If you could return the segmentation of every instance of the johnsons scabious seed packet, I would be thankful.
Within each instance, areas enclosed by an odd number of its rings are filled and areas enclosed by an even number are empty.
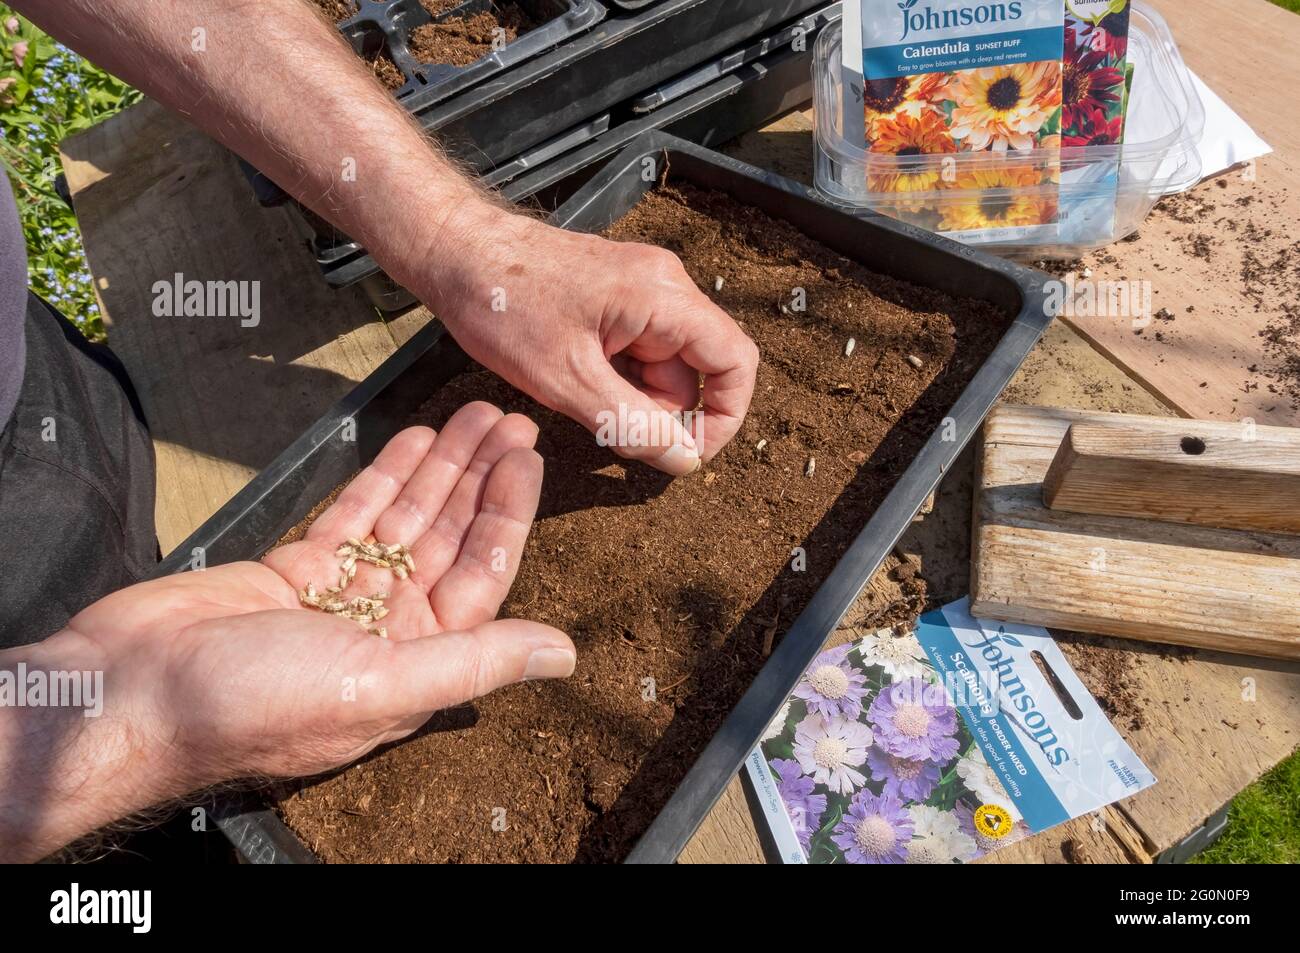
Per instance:
[[[782,860],[788,863],[964,863],[1142,790],[1156,780],[1111,725],[1044,628],[976,620],[963,600],[922,616],[913,633],[883,631],[824,652],[810,665],[745,765]]]

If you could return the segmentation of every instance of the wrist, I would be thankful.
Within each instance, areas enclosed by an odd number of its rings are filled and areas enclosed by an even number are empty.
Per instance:
[[[148,699],[140,696],[140,683],[93,641],[68,628],[38,645],[0,652],[0,674],[6,692],[0,714],[0,860],[37,860],[82,836],[123,817],[182,795],[202,784],[186,776],[185,765],[154,720]]]
[[[451,331],[465,314],[492,309],[493,289],[509,282],[508,272],[517,249],[525,242],[528,230],[539,223],[466,183],[467,190],[449,197],[439,192],[411,205],[405,217],[407,224],[390,229],[371,252],[389,276],[418,297]]]

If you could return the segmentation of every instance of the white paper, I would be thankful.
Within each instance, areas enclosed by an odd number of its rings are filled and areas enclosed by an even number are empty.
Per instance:
[[[1202,178],[1208,178],[1239,164],[1267,155],[1273,151],[1234,110],[1193,72],[1189,70],[1193,83],[1205,109],[1206,119],[1204,134],[1198,146],[1201,162]]]

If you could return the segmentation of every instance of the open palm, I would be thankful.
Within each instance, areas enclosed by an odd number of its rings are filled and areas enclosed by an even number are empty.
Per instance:
[[[261,563],[240,563],[169,577],[124,590],[90,606],[69,627],[97,644],[111,662],[104,677],[110,699],[148,699],[147,718],[171,752],[189,764],[195,785],[249,775],[301,775],[332,768],[417,728],[433,712],[527,677],[557,677],[571,673],[574,657],[570,640],[551,628],[520,620],[493,621],[512,583],[539,499],[542,460],[532,449],[538,431],[529,419],[478,402],[461,409],[438,435],[424,427],[399,433],[309,529],[304,540],[272,551]],[[301,605],[298,594],[310,584],[321,591],[340,582],[339,544],[350,538],[408,545],[417,569],[401,580],[389,569],[360,563],[342,599],[384,593],[386,640],[356,622]]]

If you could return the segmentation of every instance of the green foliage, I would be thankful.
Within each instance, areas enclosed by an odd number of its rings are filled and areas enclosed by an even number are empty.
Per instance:
[[[12,184],[24,231],[29,261],[29,285],[77,324],[91,339],[101,339],[104,332],[74,214],[55,191],[55,180],[61,170],[57,146],[64,138],[105,118],[139,99],[138,93],[66,48],[0,3],[0,140],[0,157]]]

